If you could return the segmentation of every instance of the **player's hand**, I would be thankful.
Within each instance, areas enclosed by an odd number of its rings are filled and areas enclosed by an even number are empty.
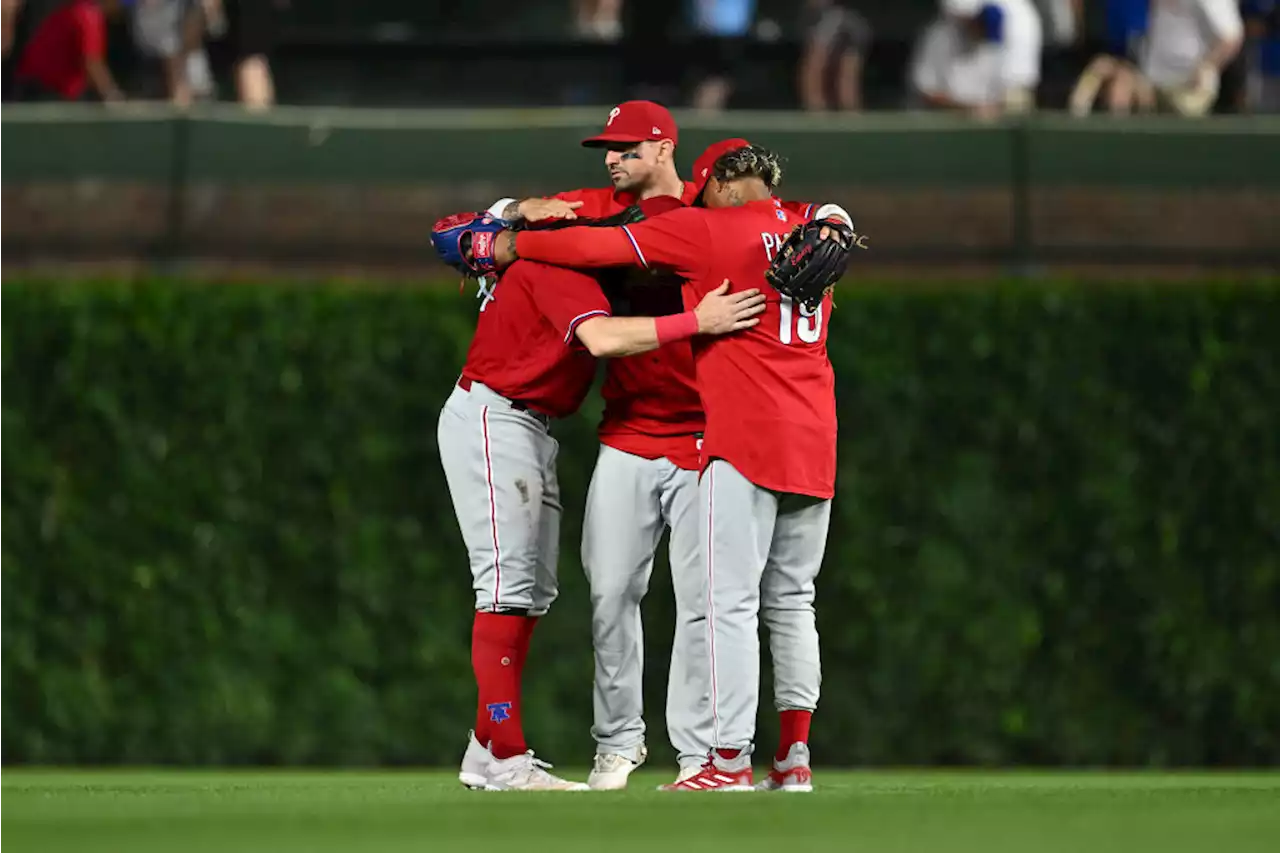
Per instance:
[[[534,222],[551,219],[562,219],[571,220],[577,218],[576,210],[584,205],[582,201],[568,202],[560,199],[550,198],[530,198],[520,201],[517,207],[518,215],[527,222]]]
[[[831,240],[841,246],[845,245],[846,229],[851,228],[851,224],[839,218],[830,217],[823,222],[830,222],[830,225],[823,224],[818,235],[819,240]],[[852,233],[850,242],[852,247],[868,250],[867,235]]]
[[[756,288],[729,293],[730,282],[726,278],[722,284],[705,296],[695,310],[700,334],[721,335],[755,326],[759,321],[758,316],[765,311],[766,297]]]

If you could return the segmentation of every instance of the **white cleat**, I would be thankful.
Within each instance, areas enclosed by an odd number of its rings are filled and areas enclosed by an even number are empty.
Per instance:
[[[471,731],[469,735],[467,747],[463,757],[459,774],[459,781],[468,788],[474,790],[481,790],[485,788],[487,783],[488,768],[493,759],[491,754],[487,747],[480,744],[475,737],[475,732]]]
[[[658,786],[657,790],[662,791],[670,790],[674,787],[699,774],[705,766],[705,762],[702,764],[687,764],[681,766],[676,779],[673,783]]]
[[[519,790],[528,791],[590,791],[588,784],[566,780],[547,772],[553,766],[536,758],[531,750],[523,754],[504,759],[492,759],[489,765],[486,790],[495,791]]]
[[[757,790],[766,791],[778,791],[796,793],[813,792],[809,747],[803,743],[796,743],[791,746],[785,759],[781,762],[774,760],[773,768],[766,778],[756,785]]]
[[[690,778],[699,774],[703,768],[704,764],[690,764],[681,767],[677,778],[676,783],[682,782]]]
[[[589,776],[587,784],[593,790],[601,791],[610,790],[621,790],[626,788],[629,775],[647,760],[647,749],[641,745],[637,759],[633,759],[628,756],[616,753],[600,754],[595,755],[593,768]]]

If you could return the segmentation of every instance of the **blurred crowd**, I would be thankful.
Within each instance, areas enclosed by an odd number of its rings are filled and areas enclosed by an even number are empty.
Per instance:
[[[1277,36],[1275,0],[1105,0],[1106,49],[1087,64],[1071,91],[1067,107],[1078,116],[1102,109],[1114,114],[1158,111],[1190,117],[1206,116],[1217,103],[1223,70],[1242,58],[1246,32],[1243,18],[1248,17],[1254,38],[1245,57],[1259,60],[1273,52]],[[981,115],[1024,112],[1034,108],[1044,50],[1077,39],[1083,3],[1073,0],[942,0],[939,18],[923,34],[912,65],[912,92],[926,105],[969,110]],[[1237,105],[1261,110],[1268,104],[1268,76],[1274,80],[1275,64],[1256,61],[1249,70],[1257,95],[1253,103]]]
[[[1280,14],[1275,0],[1143,0],[1112,0],[1107,5],[1107,49],[1088,64],[1071,93],[1068,105],[1071,113],[1081,115],[1100,109],[1115,114],[1161,111],[1192,117],[1208,114],[1219,99],[1222,76],[1231,64],[1242,64],[1246,80],[1237,109],[1273,113],[1280,105],[1276,97],[1280,74]]]
[[[128,98],[151,100],[167,99],[181,106],[216,96],[210,54],[225,60],[237,99],[249,109],[266,109],[276,101],[269,58],[277,39],[276,11],[287,6],[289,0],[3,0],[6,96],[22,101],[71,101],[95,99],[110,103],[126,100],[126,92],[108,66],[108,34],[122,24],[140,72],[132,76]]]
[[[1067,108],[1079,116],[1101,109],[1113,114],[1161,112],[1191,117],[1205,116],[1217,105],[1223,71],[1239,63],[1247,80],[1238,102],[1226,106],[1239,111],[1280,111],[1280,10],[1273,0],[1097,0],[1105,16],[1106,50],[1087,63],[1071,90]],[[963,111],[983,119],[1035,110],[1045,54],[1077,44],[1083,33],[1084,0],[940,0],[935,18],[919,33],[909,65],[903,105],[908,108]],[[803,43],[797,76],[798,101],[807,110],[856,110],[861,107],[862,72],[875,38],[871,0],[806,0]],[[751,29],[754,0],[696,0],[698,29],[725,40],[743,38]],[[694,98],[694,107],[722,107],[733,79],[722,70],[709,75]]]
[[[1042,68],[1057,55],[1080,52],[1087,12],[1102,20],[1102,50],[1073,66],[1066,106],[1073,114],[1163,112],[1192,117],[1215,111],[1280,112],[1280,0],[937,0],[932,19],[918,33],[901,81],[901,108],[961,111],[984,118],[1043,108]],[[108,33],[125,33],[143,69],[127,90],[128,98],[166,98],[180,105],[217,95],[216,79],[226,80],[222,92],[257,110],[275,102],[271,63],[283,9],[310,0],[3,0],[6,96],[24,100],[119,100],[127,96],[108,64]],[[574,40],[617,45],[631,67],[640,69],[628,95],[671,100],[662,89],[670,70],[660,54],[675,21],[699,44],[689,105],[709,111],[726,108],[741,77],[748,44],[779,40],[785,24],[753,0],[572,0],[568,11]],[[809,111],[864,109],[864,73],[876,70],[879,23],[895,6],[887,0],[799,0],[784,7],[799,18],[784,28],[799,46],[794,76],[794,104]],[[1244,82],[1224,97],[1223,78],[1229,72]]]

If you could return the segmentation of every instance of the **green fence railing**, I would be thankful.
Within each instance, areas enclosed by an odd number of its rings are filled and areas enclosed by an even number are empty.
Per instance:
[[[415,262],[422,254],[424,231],[435,216],[485,205],[502,194],[534,194],[603,183],[599,154],[579,147],[578,140],[599,128],[606,109],[431,111],[286,109],[259,117],[221,106],[181,115],[165,108],[107,111],[90,107],[8,107],[3,115],[4,249],[9,260],[38,256],[340,261],[358,263]],[[714,116],[681,114],[680,162],[687,167],[706,143],[736,134],[777,149],[788,158],[782,196],[843,203],[875,239],[878,261],[932,265],[969,260],[1030,263],[1083,262],[1165,264],[1280,265],[1280,118],[1082,120],[1046,115],[1023,121],[983,124],[948,116],[910,114],[838,116],[740,112]]]

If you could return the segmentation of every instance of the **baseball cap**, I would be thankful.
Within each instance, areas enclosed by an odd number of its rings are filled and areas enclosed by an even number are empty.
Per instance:
[[[729,138],[714,143],[702,152],[695,162],[690,183],[685,190],[685,203],[692,204],[698,199],[711,176],[712,170],[716,162],[727,153],[749,146],[749,141],[742,138]]]
[[[620,103],[610,111],[604,129],[599,135],[583,140],[583,147],[602,147],[610,143],[632,143],[670,139],[674,144],[678,144],[678,130],[674,119],[666,108],[652,101],[638,100]]]

